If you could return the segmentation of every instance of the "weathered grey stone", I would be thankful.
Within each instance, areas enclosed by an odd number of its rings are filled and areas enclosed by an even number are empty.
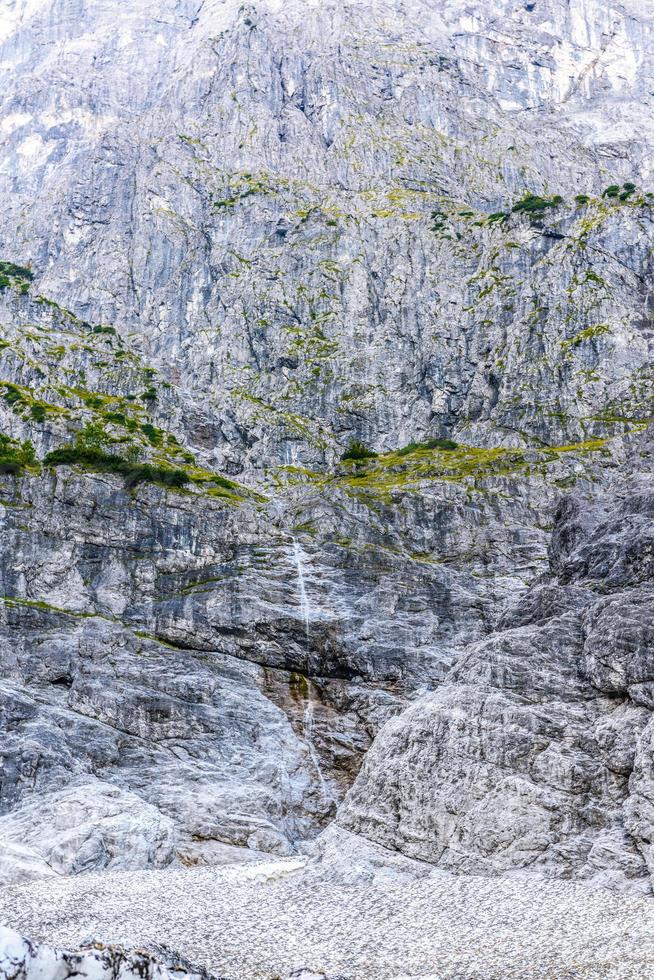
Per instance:
[[[626,470],[593,498],[559,507],[558,518],[565,525],[585,508],[587,517],[574,536],[554,533],[552,565],[566,581],[572,569],[577,586],[538,582],[499,619],[497,631],[466,649],[436,692],[420,699],[381,730],[338,817],[339,824],[410,856],[463,872],[500,873],[531,867],[556,875],[580,877],[613,887],[650,887],[642,858],[650,869],[651,785],[651,589],[631,585],[647,576],[647,553],[635,549],[633,527],[624,523],[625,508],[638,515],[638,534],[646,539],[654,526],[649,514],[654,487],[633,494],[633,485],[651,477],[651,438],[639,444]],[[605,568],[599,587],[611,593],[593,601],[600,563]]]
[[[12,930],[0,926],[0,976],[5,980],[65,980],[69,977],[81,977],[87,980],[113,980],[118,976],[127,980],[191,980],[219,980],[203,968],[194,966],[175,954],[171,955],[160,949],[158,954],[136,950],[125,950],[116,946],[105,946],[99,943],[87,948],[75,951],[59,949],[31,942]]]
[[[24,877],[34,877],[40,862],[44,874],[68,874],[103,868],[135,868],[147,866],[161,867],[171,862],[174,856],[175,831],[173,822],[154,807],[144,802],[140,797],[95,780],[41,796],[30,796],[28,801],[0,819],[0,837],[3,847],[0,857],[0,878],[4,883]]]

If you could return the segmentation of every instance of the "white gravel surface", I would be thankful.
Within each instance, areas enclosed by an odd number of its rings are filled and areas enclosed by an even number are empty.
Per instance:
[[[285,860],[245,866],[99,873],[33,882],[0,890],[0,921],[33,939],[72,948],[90,939],[143,947],[161,943],[222,976],[242,980],[271,980],[303,967],[354,980],[386,980],[390,978],[596,978],[654,978],[654,901],[562,882],[532,878],[511,879],[456,877],[435,871],[420,879],[390,874],[348,884],[300,862]]]

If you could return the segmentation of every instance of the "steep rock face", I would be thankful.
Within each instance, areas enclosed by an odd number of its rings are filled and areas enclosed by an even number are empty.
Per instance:
[[[635,3],[440,3],[330,3],[143,0],[117,9],[111,1],[15,0],[1,26],[2,104],[0,254],[0,570],[4,600],[0,613],[0,877],[7,879],[90,869],[227,860],[238,846],[287,854],[334,816],[372,742],[374,749],[338,817],[343,826],[455,870],[507,871],[526,865],[640,887],[649,857],[649,473],[642,468],[638,494],[624,491],[619,514],[609,492],[592,491],[626,464],[621,436],[652,418],[652,256],[651,23]],[[378,451],[358,459],[340,459],[352,438]]]
[[[506,612],[490,637],[469,647],[436,692],[418,701],[382,730],[338,818],[342,825],[410,855],[456,870],[497,873],[532,867],[552,874],[583,877],[624,888],[634,880],[649,891],[651,795],[651,639],[653,599],[651,567],[653,445],[651,438],[635,441],[629,466],[591,499],[570,499],[560,506],[552,542],[551,575],[534,585]]]
[[[115,802],[126,801],[122,833],[143,836],[132,853],[150,859],[214,860],[217,843],[286,851],[332,815],[379,726],[419,687],[442,680],[460,648],[489,630],[494,607],[539,572],[545,562],[546,532],[540,529],[557,494],[556,482],[579,466],[592,473],[596,451],[563,454],[530,467],[519,455],[494,477],[485,461],[478,472],[443,483],[437,465],[473,467],[478,451],[416,451],[380,473],[335,477],[322,487],[298,486],[284,500],[215,498],[197,486],[172,492],[143,482],[128,492],[120,475],[75,473],[67,468],[3,478],[3,602],[0,632],[4,698],[0,834],[7,845],[26,844],[58,870],[131,863],[132,850],[115,843]],[[62,829],[74,828],[68,854],[52,826],[54,804]],[[136,830],[130,815],[135,793],[145,804]],[[110,813],[105,808],[107,787],[118,787],[128,795],[110,798]],[[74,780],[73,808],[59,796]],[[2,859],[11,874],[16,865],[9,848]],[[153,806],[161,817],[152,831]]]
[[[445,5],[435,14],[431,5],[183,3],[137,4],[116,32],[111,4],[18,3],[2,49],[11,73],[4,88],[7,133],[2,171],[11,176],[2,224],[6,257],[33,263],[38,288],[84,318],[134,332],[164,374],[196,393],[222,422],[207,443],[215,462],[237,471],[271,461],[322,463],[354,433],[387,450],[429,432],[460,431],[476,442],[572,441],[648,414],[651,404],[651,256],[650,160],[634,141],[634,108],[652,87],[650,24],[628,5],[590,2],[574,16],[566,3]],[[544,195],[545,210],[510,211],[527,192]],[[70,47],[64,76],[54,53],[66,41]],[[609,142],[604,120],[617,115],[623,122]],[[626,198],[598,196],[615,181]]]

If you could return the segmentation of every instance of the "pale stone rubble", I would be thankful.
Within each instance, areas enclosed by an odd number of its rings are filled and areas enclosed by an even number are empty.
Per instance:
[[[647,980],[654,964],[654,909],[651,898],[531,875],[496,878],[454,875],[382,850],[366,853],[360,840],[341,831],[328,846],[320,864],[298,867],[298,862],[276,859],[248,868],[208,868],[105,872],[17,885],[0,892],[0,917],[19,933],[32,935],[44,949],[80,949],[100,934],[111,948],[152,951],[145,963],[171,964],[170,949],[182,949],[187,960],[226,980],[423,980],[525,980],[537,977],[571,980]]]

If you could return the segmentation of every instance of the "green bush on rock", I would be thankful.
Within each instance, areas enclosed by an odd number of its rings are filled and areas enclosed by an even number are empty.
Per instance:
[[[542,217],[547,209],[552,209],[556,208],[563,203],[563,198],[559,195],[545,198],[528,192],[520,201],[513,205],[512,211],[515,213],[522,213],[532,217],[538,218]]]
[[[458,443],[453,440],[446,438],[434,438],[420,442],[411,442],[403,448],[397,450],[397,455],[404,456],[420,450],[428,450],[437,449],[445,451],[455,451],[458,447]]]
[[[377,453],[373,450],[367,447],[364,443],[357,439],[352,439],[350,442],[348,447],[341,457],[342,460],[362,460],[376,457]]]
[[[0,261],[0,293],[10,286],[18,289],[19,293],[23,294],[27,293],[30,284],[34,278],[34,275],[28,267],[19,265],[6,261]]]
[[[34,447],[30,441],[17,442],[4,434],[0,434],[0,474],[8,474],[17,475],[23,472],[26,467],[33,467],[37,465]]]
[[[92,446],[79,445],[62,447],[49,453],[44,460],[46,466],[79,465],[91,471],[116,473],[124,476],[126,486],[131,487],[141,482],[149,482],[171,487],[182,487],[191,481],[188,475],[183,469],[159,466],[148,463],[135,463]]]

